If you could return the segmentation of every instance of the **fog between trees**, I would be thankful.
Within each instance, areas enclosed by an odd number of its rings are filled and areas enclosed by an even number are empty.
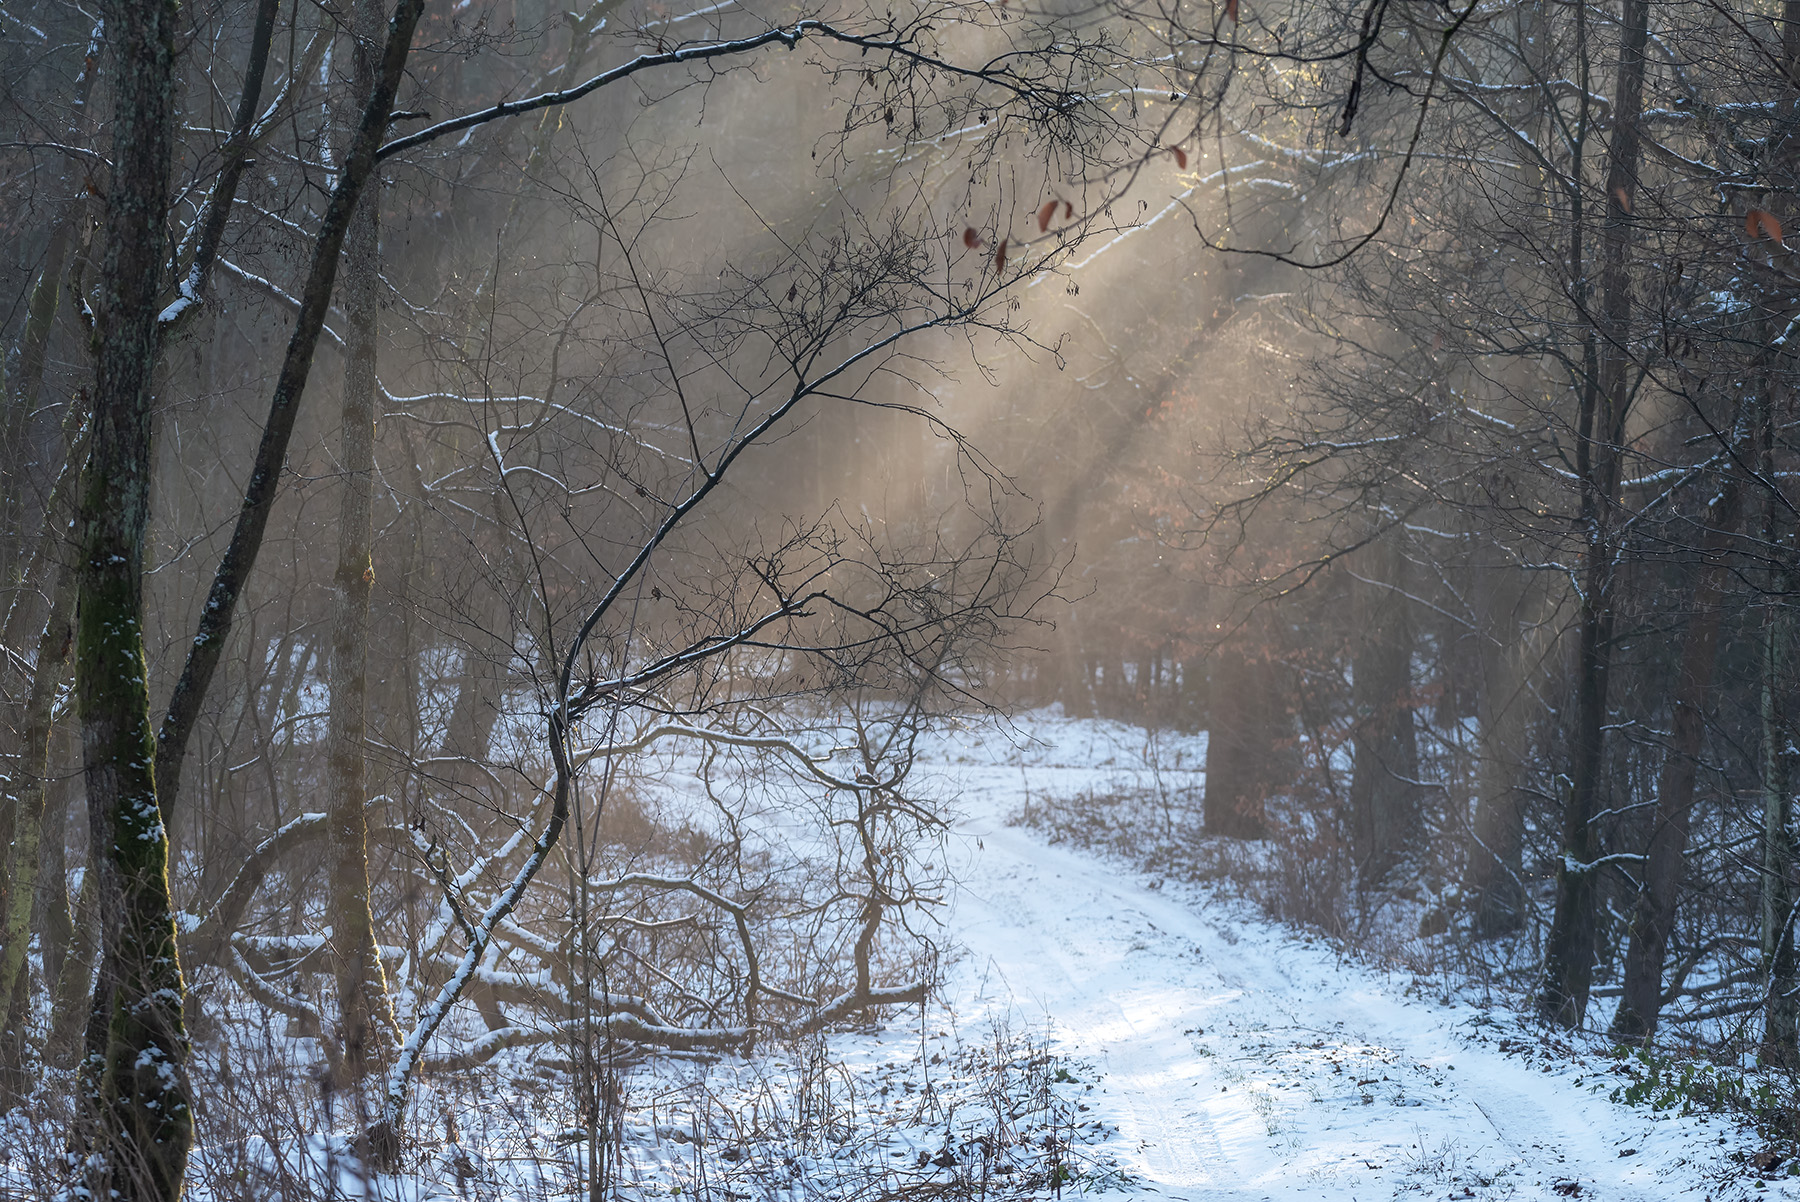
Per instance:
[[[417,1085],[522,1046],[554,1048],[590,1150],[576,1185],[603,1197],[620,1064],[648,1054],[750,1052],[923,998],[933,985],[948,808],[911,781],[920,736],[966,714],[1033,705],[1209,733],[1206,789],[1178,807],[1194,846],[1250,840],[1281,915],[1355,941],[1395,897],[1547,1024],[1605,1026],[1630,1043],[1729,1017],[1744,1053],[1781,1067],[1796,1057],[1792,782],[1793,338],[1800,316],[1799,221],[1800,7],[1717,3],[1149,5],[550,5],[10,4],[4,10],[4,272],[5,888],[0,894],[5,1096],[40,1134],[34,1171],[81,1196],[171,1198],[215,1168],[189,1162],[196,1131],[252,1128],[278,1086],[326,1116],[370,1166],[397,1167],[415,1146]],[[269,1023],[310,1061],[271,1054]]]

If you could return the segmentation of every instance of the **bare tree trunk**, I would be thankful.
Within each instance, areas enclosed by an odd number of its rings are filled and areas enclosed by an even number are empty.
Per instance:
[[[1761,729],[1763,824],[1760,943],[1766,982],[1764,1045],[1766,1058],[1788,1066],[1800,1061],[1800,976],[1796,969],[1794,929],[1795,893],[1792,880],[1795,864],[1792,803],[1789,787],[1789,718],[1784,704],[1789,626],[1783,602],[1773,595],[1766,603],[1762,638]],[[1769,498],[1768,546],[1780,546],[1773,520],[1776,498]]]
[[[1538,700],[1531,686],[1542,641],[1527,609],[1538,602],[1515,566],[1477,568],[1475,596],[1480,665],[1475,803],[1467,865],[1466,893],[1473,899],[1474,932],[1482,938],[1512,934],[1525,919],[1527,900],[1524,882],[1525,797],[1520,788],[1530,723]],[[1552,107],[1536,103],[1533,89],[1559,74],[1545,0],[1527,0],[1513,10],[1511,38],[1519,54],[1509,81],[1523,85],[1511,117],[1541,145],[1554,136],[1556,117]],[[1548,166],[1540,164],[1534,175],[1538,188],[1553,192],[1557,185]]]
[[[373,927],[367,870],[366,763],[368,632],[373,581],[372,518],[379,285],[379,180],[363,194],[346,231],[342,288],[347,348],[341,421],[340,478],[343,490],[329,670],[328,765],[332,939],[341,1018],[340,1039],[348,1085],[390,1061],[397,1040],[396,1025]],[[359,0],[354,13],[353,93],[359,102],[373,91],[381,25],[380,0]]]
[[[1502,935],[1517,930],[1524,913],[1523,865],[1524,810],[1518,786],[1532,695],[1528,684],[1533,643],[1520,636],[1522,600],[1514,572],[1495,573],[1508,579],[1484,580],[1478,587],[1488,602],[1480,624],[1482,677],[1479,704],[1478,793],[1468,865],[1468,891],[1474,899],[1475,930],[1482,936]]]
[[[365,185],[375,172],[376,154],[389,123],[397,90],[424,0],[402,0],[392,19],[373,88],[345,156],[314,246],[296,320],[270,402],[270,408],[230,543],[217,569],[187,657],[157,734],[156,772],[171,807],[176,797],[186,748],[229,634],[237,603],[259,553],[337,273],[340,250]]]
[[[1363,882],[1376,884],[1396,865],[1414,829],[1418,803],[1418,755],[1411,700],[1412,637],[1404,593],[1404,557],[1391,537],[1374,545],[1371,568],[1377,579],[1355,585],[1355,609],[1362,640],[1355,654],[1352,687],[1356,719],[1350,800],[1354,849]]]
[[[43,964],[43,978],[47,989],[54,990],[76,936],[68,891],[67,818],[71,803],[69,778],[65,767],[76,760],[71,748],[71,731],[65,722],[52,735],[52,752],[48,770],[51,791],[46,809],[41,854],[37,925],[40,932]]]
[[[480,765],[486,762],[498,716],[510,648],[501,638],[488,636],[491,625],[485,624],[473,630],[460,670],[457,696],[445,729],[444,754],[452,760],[448,773],[450,787],[459,791],[478,790],[485,778]]]
[[[158,356],[157,295],[165,254],[169,179],[173,151],[175,3],[109,4],[106,21],[116,60],[113,159],[106,204],[106,242],[102,266],[94,424],[78,519],[81,552],[76,674],[93,853],[113,966],[109,988],[97,991],[94,1030],[104,1030],[103,1050],[92,1079],[91,1165],[96,1195],[126,1200],[179,1199],[194,1129],[186,1070],[188,1043],[181,1010],[185,996],[167,873],[168,840],[153,776],[155,746],[143,643],[142,569],[150,474],[152,382]]]
[[[30,416],[37,406],[67,258],[76,234],[73,215],[58,220],[50,238],[43,265],[27,297],[25,326],[6,363],[3,399],[6,414],[0,424],[0,473],[13,482],[26,480]],[[10,588],[29,583],[29,577],[18,571],[28,558],[23,548],[27,535],[23,524],[28,498],[24,489],[9,486],[0,497],[0,556],[0,586]]]
[[[1676,685],[1670,744],[1660,774],[1641,887],[1632,912],[1629,944],[1625,960],[1623,998],[1610,1032],[1624,1042],[1643,1043],[1654,1033],[1661,1006],[1663,965],[1676,914],[1694,798],[1698,758],[1705,729],[1705,714],[1710,701],[1723,596],[1731,571],[1725,554],[1737,527],[1742,483],[1734,470],[1717,504],[1704,543]]]
[[[1597,938],[1598,837],[1592,825],[1600,791],[1614,620],[1616,514],[1620,469],[1619,445],[1631,397],[1629,338],[1633,299],[1630,275],[1632,198],[1636,192],[1640,146],[1638,122],[1642,104],[1649,12],[1649,0],[1625,0],[1613,111],[1614,125],[1608,155],[1607,214],[1602,233],[1600,337],[1591,339],[1598,366],[1591,385],[1583,387],[1576,448],[1583,530],[1582,601],[1577,657],[1577,694],[1569,789],[1565,802],[1556,907],[1546,945],[1545,971],[1537,1008],[1540,1019],[1570,1028],[1581,1025],[1589,996]]]
[[[40,269],[27,296],[25,325],[6,359],[0,404],[5,416],[0,421],[0,477],[22,481],[29,420],[36,409],[48,361],[49,348],[71,252],[80,257],[81,230],[87,201],[85,197],[67,203],[56,216]],[[25,515],[28,498],[21,489],[9,488],[0,501],[5,510],[0,527],[5,536],[4,562],[0,562],[0,585],[11,587],[34,579],[32,557],[20,547],[15,561],[13,538],[25,535],[19,519]],[[86,142],[90,124],[89,110],[102,27],[94,25],[85,63],[76,80],[72,106],[75,114],[66,135],[71,146]],[[67,513],[52,504],[47,511],[45,534],[60,537],[52,516]],[[14,633],[8,621],[9,646],[17,646],[10,638]]]
[[[49,795],[53,704],[64,680],[71,643],[70,622],[74,607],[74,582],[69,573],[58,567],[51,586],[55,599],[50,617],[39,640],[24,733],[23,796],[15,817],[3,891],[4,909],[0,914],[0,1004],[4,1027],[0,1034],[0,1091],[15,1095],[25,1084],[22,1074],[27,1041],[31,991],[27,952],[31,931],[30,919],[36,899],[44,818]]]
[[[1761,790],[1763,805],[1760,904],[1760,947],[1765,978],[1764,1058],[1788,1067],[1800,1063],[1800,969],[1796,963],[1794,922],[1797,899],[1794,884],[1796,857],[1790,777],[1791,718],[1786,703],[1789,680],[1788,642],[1792,634],[1786,599],[1791,588],[1792,539],[1780,524],[1781,498],[1771,490],[1766,494],[1761,538],[1776,561],[1764,600],[1761,636]],[[1775,480],[1776,397],[1785,393],[1771,393],[1764,408],[1759,436],[1759,474],[1767,481]],[[1790,0],[1785,7],[1791,21],[1787,39],[1800,42],[1800,0]]]
[[[102,940],[102,925],[98,911],[99,874],[95,869],[95,858],[90,848],[88,870],[84,874],[73,916],[74,939],[56,977],[52,1014],[52,1028],[46,1044],[45,1059],[49,1064],[65,1068],[73,1063],[80,1049],[83,1030],[84,1003],[101,988],[93,980]]]
[[[1761,639],[1761,792],[1763,805],[1760,898],[1760,948],[1765,981],[1763,1059],[1790,1069],[1800,1063],[1800,980],[1794,937],[1796,848],[1791,794],[1791,718],[1786,702],[1789,677],[1788,647],[1792,632],[1788,610],[1793,554],[1792,533],[1781,528],[1782,499],[1771,486],[1766,493],[1761,535],[1774,561],[1763,604]],[[1783,105],[1785,135],[1778,147],[1778,161],[1787,199],[1792,199],[1796,160],[1800,158],[1800,12],[1800,0],[1785,0],[1782,9],[1782,46],[1786,80],[1791,84]],[[1787,388],[1768,389],[1759,432],[1759,473],[1764,481],[1774,482],[1778,403],[1790,397]]]
[[[69,566],[69,520],[73,514],[87,450],[88,420],[84,404],[75,404],[64,421],[65,457],[47,501],[45,519],[34,546],[22,558],[22,584],[13,594],[0,627],[0,646],[18,648],[36,635],[40,639],[55,605],[58,588],[75,588]],[[28,770],[0,776],[0,848],[10,847],[24,794],[31,790],[33,778]],[[7,713],[5,725],[16,731],[27,731],[33,723],[29,710],[37,688],[35,663],[24,686],[25,707],[17,713]],[[12,752],[27,763],[32,753],[27,744]],[[43,597],[48,606],[38,604],[37,582],[48,582]],[[9,655],[3,673],[23,658]],[[0,900],[5,896],[5,881],[0,878]]]
[[[331,294],[344,234],[364,183],[373,174],[376,152],[386,127],[424,0],[403,0],[390,26],[378,77],[330,201],[314,249],[299,316],[289,342],[233,539],[218,569],[193,642],[154,745],[154,775],[146,767],[145,778],[162,780],[162,800],[172,806],[187,743],[222,652],[237,600],[253,567],[274,499],[276,485]],[[94,904],[103,924],[88,1041],[89,1059],[102,1057],[115,993],[124,975],[115,925],[121,914],[105,876],[106,856],[95,857],[102,874]],[[100,392],[89,479],[114,480],[114,489],[125,487],[99,463],[100,422],[107,418],[104,389]],[[153,308],[148,310],[146,390],[159,345]],[[139,270],[153,306],[160,255],[149,257],[150,268]],[[90,750],[89,803],[92,814],[111,794],[96,799]],[[96,826],[94,847],[111,846],[111,829]],[[141,632],[134,618],[132,629],[141,649]],[[159,169],[166,189],[167,162]],[[85,599],[81,629],[88,628]],[[148,454],[148,424],[142,434]],[[140,536],[143,514],[136,515]],[[147,477],[135,487],[147,488]],[[159,822],[159,838],[167,837]]]
[[[86,415],[71,411],[65,421],[65,460],[50,495],[39,545],[28,559],[33,576],[44,580],[51,608],[39,633],[30,684],[20,726],[23,732],[20,769],[6,787],[0,825],[6,850],[5,875],[0,877],[0,1020],[5,1021],[0,1040],[0,1088],[11,1090],[23,1084],[16,1076],[23,1066],[29,1016],[30,980],[26,960],[41,864],[43,825],[50,794],[50,769],[54,703],[67,674],[77,582],[68,541],[68,524],[87,451]],[[53,960],[60,964],[60,946],[53,950],[49,931],[43,947],[47,977]],[[8,616],[9,635],[25,607],[16,605]],[[66,821],[54,826],[59,852]],[[56,887],[67,889],[60,878]]]
[[[1056,692],[1063,705],[1065,715],[1071,718],[1084,719],[1093,717],[1096,709],[1091,677],[1082,636],[1082,623],[1071,605],[1065,618],[1058,625],[1055,651],[1058,678]]]
[[[1223,646],[1215,653],[1212,663],[1212,686],[1204,800],[1205,829],[1208,834],[1250,839],[1261,838],[1265,832],[1265,799],[1278,752],[1274,731],[1272,691],[1268,664],[1253,660],[1233,646]]]

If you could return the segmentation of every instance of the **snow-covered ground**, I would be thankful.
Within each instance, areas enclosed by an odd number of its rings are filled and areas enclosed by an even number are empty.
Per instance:
[[[1118,1164],[1133,1180],[1131,1192],[1167,1199],[1597,1198],[1626,1200],[1800,1196],[1790,1180],[1764,1180],[1740,1159],[1752,1138],[1724,1119],[1663,1117],[1609,1100],[1623,1079],[1598,1047],[1553,1046],[1506,1014],[1419,996],[1406,973],[1390,974],[1343,957],[1319,941],[1275,927],[1221,887],[1186,887],[1151,878],[1085,850],[1049,845],[1040,834],[1007,822],[1032,793],[1154,787],[1139,731],[1039,716],[1021,723],[1022,750],[990,738],[948,742],[937,758],[944,778],[960,780],[962,819],[954,875],[962,882],[946,925],[964,949],[949,975],[947,1005],[973,1012],[1005,1007],[1049,1027],[1052,1048],[1096,1067],[1100,1086],[1084,1099],[1092,1115],[1118,1130]],[[1196,750],[1174,743],[1158,766],[1164,787],[1179,788]]]
[[[766,1044],[754,1058],[658,1056],[623,1072],[624,1122],[606,1141],[617,1196],[631,1202],[690,1197],[706,1202],[904,1202],[904,1198],[1021,1200],[1079,1196],[1192,1201],[1593,1198],[1606,1200],[1800,1198],[1800,1178],[1755,1171],[1749,1157],[1765,1149],[1750,1130],[1720,1117],[1675,1117],[1611,1100],[1627,1077],[1601,1044],[1555,1041],[1502,1008],[1460,1001],[1456,982],[1369,962],[1263,917],[1228,880],[1202,884],[1156,875],[1015,821],[1082,797],[1089,813],[1126,794],[1141,822],[1160,823],[1165,863],[1201,786],[1205,736],[1182,738],[1039,712],[1002,728],[974,724],[932,739],[914,780],[960,814],[945,850],[954,889],[936,916],[944,977],[940,997],[822,1041]],[[417,1151],[405,1173],[370,1179],[295,1106],[293,1134],[203,1132],[194,1197],[237,1199],[248,1180],[270,1186],[256,1196],[524,1200],[563,1197],[586,1142],[555,1050],[515,1048],[482,1068],[430,1080],[412,1122]],[[270,1048],[270,1097],[304,1077],[304,1040]],[[0,1156],[0,1198],[32,1180],[30,1163]],[[52,1136],[15,1115],[0,1130],[5,1148]]]

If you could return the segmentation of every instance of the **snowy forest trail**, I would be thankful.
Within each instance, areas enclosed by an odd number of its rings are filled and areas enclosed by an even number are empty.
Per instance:
[[[1345,960],[1320,943],[1277,927],[1220,893],[1163,888],[1128,869],[1008,823],[1002,808],[1011,789],[994,788],[958,829],[958,892],[948,926],[964,951],[950,979],[951,1009],[965,1015],[1006,1013],[1014,1023],[1048,1027],[1053,1049],[1070,1057],[1096,1089],[1083,1096],[1095,1117],[1118,1129],[1110,1141],[1136,1192],[1195,1202],[1277,1199],[1520,1198],[1668,1199],[1736,1196],[1750,1184],[1720,1162],[1727,1125],[1703,1119],[1667,1119],[1608,1100],[1620,1080],[1601,1059],[1536,1054],[1537,1035],[1469,1007],[1406,994],[1407,979]],[[1530,1043],[1528,1054],[1502,1052],[1501,1030]],[[1759,1196],[1788,1196],[1786,1182],[1771,1182]]]

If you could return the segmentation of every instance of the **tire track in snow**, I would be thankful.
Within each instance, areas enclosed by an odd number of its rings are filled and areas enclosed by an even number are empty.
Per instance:
[[[1257,924],[1244,924],[1244,935],[1113,868],[988,816],[961,824],[967,840],[952,928],[971,955],[964,975],[998,975],[1020,1014],[1042,1009],[1065,1050],[1091,1061],[1106,1075],[1089,1100],[1125,1141],[1120,1163],[1160,1197],[1195,1202],[1340,1198],[1365,1202],[1403,1197],[1553,1199],[1559,1182],[1580,1181],[1584,1198],[1641,1202],[1673,1196],[1650,1158],[1635,1163],[1618,1157],[1619,1118],[1610,1104],[1464,1039],[1452,1028],[1456,1013],[1406,999],[1370,973]],[[1611,1123],[1590,1121],[1599,1106]]]
[[[1060,1037],[1101,1068],[1107,1092],[1121,1112],[1110,1116],[1129,1148],[1134,1171],[1171,1186],[1219,1185],[1228,1166],[1225,1153],[1203,1108],[1170,1106],[1183,1084],[1169,1082],[1169,1064],[1190,1057],[1179,1014],[1170,1011],[1168,993],[1116,988],[1116,952],[1086,936],[1062,937],[1073,916],[1062,912],[1072,895],[1063,893],[1059,905],[1043,906],[1043,891],[1061,883],[1054,877],[1047,881],[1021,864],[1021,834],[1003,830],[983,834],[995,865],[1012,861],[1009,869],[988,872],[964,890],[958,904],[958,932],[983,966],[992,965],[1016,998],[1044,1012]],[[1092,880],[1066,882],[1082,893],[1078,904],[1098,923],[1116,925],[1124,899],[1111,890],[1096,890]]]
[[[968,830],[981,841],[957,904],[956,930],[979,966],[993,965],[1020,1003],[1043,1011],[1068,1049],[1093,1062],[1103,1075],[1104,1103],[1126,1146],[1120,1160],[1129,1171],[1170,1198],[1262,1198],[1266,1191],[1243,1188],[1238,1145],[1262,1135],[1263,1124],[1247,1091],[1220,1091],[1188,1033],[1202,1026],[1203,1014],[1244,994],[1244,982],[1186,948],[1169,946],[1183,926],[1199,925],[1188,911],[1123,876],[1112,875],[1061,849],[1047,847],[1027,833],[990,822]]]

